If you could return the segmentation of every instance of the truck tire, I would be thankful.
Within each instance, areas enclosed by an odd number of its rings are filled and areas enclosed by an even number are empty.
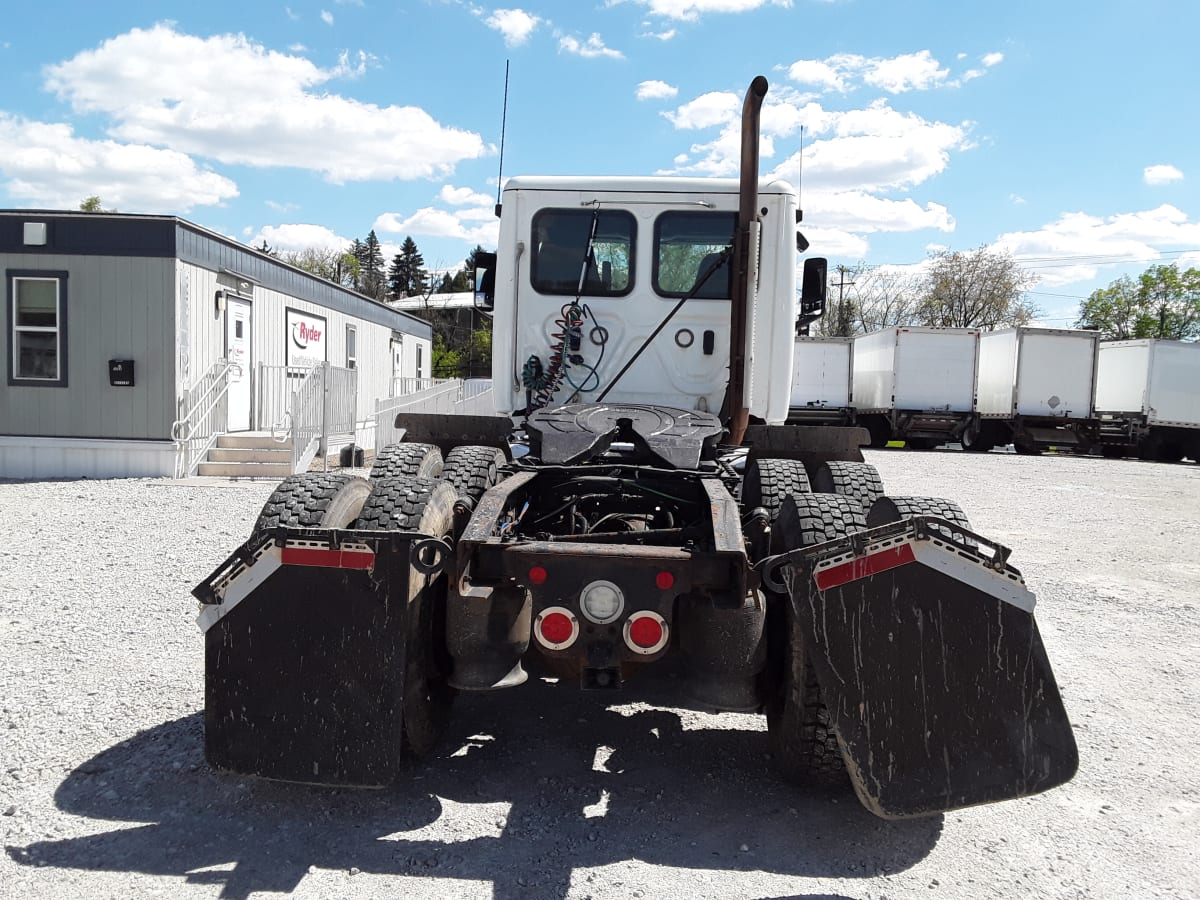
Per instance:
[[[370,483],[363,478],[346,473],[301,473],[289,476],[281,482],[267,500],[252,530],[252,536],[280,527],[308,527],[345,528],[355,521],[371,489]]]
[[[834,787],[846,785],[848,779],[841,751],[797,622],[791,598],[773,595],[768,598],[769,673],[774,676],[765,707],[769,745],[775,768],[785,780],[798,784]],[[779,539],[776,552],[810,546],[846,536],[864,528],[865,520],[861,507],[854,499],[828,494],[817,494],[795,498],[782,512],[775,532]]]
[[[965,451],[983,453],[989,452],[997,445],[996,437],[993,431],[989,428],[982,426],[977,430],[969,428],[961,435],[960,442],[962,447]]]
[[[876,500],[883,496],[885,492],[878,470],[872,465],[864,462],[836,461],[825,462],[817,471],[812,485],[815,492],[822,494],[836,494],[856,499],[865,511],[870,509]]]
[[[443,461],[440,449],[433,444],[401,442],[385,446],[376,456],[369,475],[371,481],[382,478],[395,477],[409,477],[436,478],[442,471]]]
[[[494,447],[465,445],[453,448],[446,455],[440,479],[450,484],[456,491],[460,497],[469,498],[473,503],[477,503],[483,493],[499,481],[499,470],[507,461],[504,452]]]
[[[1117,459],[1122,458],[1128,455],[1134,455],[1136,448],[1121,445],[1105,444],[1101,448],[1101,454],[1104,458],[1111,459]]]
[[[447,570],[430,577],[410,568],[407,598],[409,612],[402,720],[403,753],[416,759],[430,753],[445,729],[455,693],[448,683],[450,660],[445,644],[445,608],[448,580]],[[443,539],[452,532],[453,505],[458,496],[449,484],[434,479],[411,477],[385,477],[374,482],[355,527],[365,529],[412,531]]]
[[[744,512],[759,507],[766,509],[771,523],[777,519],[784,502],[789,497],[811,494],[812,490],[804,464],[798,460],[769,458],[751,460],[746,466],[741,489],[741,505]]]
[[[934,449],[942,445],[943,441],[936,438],[915,437],[905,439],[905,444],[906,448],[913,450],[925,451]]]
[[[869,446],[875,449],[884,449],[892,438],[892,429],[890,421],[885,416],[873,415],[864,417],[860,424],[867,429],[870,437]]]
[[[1020,455],[1037,456],[1042,455],[1043,451],[1031,443],[1014,441],[1013,446],[1016,453]]]
[[[882,497],[871,506],[866,518],[867,527],[872,528],[918,516],[935,516],[952,522],[970,530],[970,522],[961,507],[954,501],[941,498],[911,497]]]

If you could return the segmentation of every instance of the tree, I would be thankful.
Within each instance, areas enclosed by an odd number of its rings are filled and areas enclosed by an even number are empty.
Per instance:
[[[96,195],[91,195],[83,200],[79,205],[80,211],[91,213],[117,212],[117,209],[107,209],[103,208],[101,198]]]
[[[390,296],[395,299],[421,294],[425,291],[428,278],[424,268],[424,259],[410,235],[406,237],[399,252],[394,256],[387,274],[387,285]]]
[[[1025,298],[1024,291],[1035,281],[1007,252],[994,250],[983,246],[973,251],[942,250],[931,255],[923,296],[916,311],[916,318],[921,325],[941,327],[977,327],[986,329],[1027,324],[1038,314],[1037,308]]]
[[[1128,276],[1119,277],[1107,287],[1093,291],[1081,306],[1077,327],[1098,330],[1108,339],[1157,338],[1180,340],[1194,340],[1200,337],[1200,269],[1190,268],[1181,272],[1175,263],[1168,265],[1152,265],[1134,281]]]
[[[359,288],[362,293],[380,300],[384,299],[386,292],[386,283],[383,257],[379,241],[373,228],[365,240],[360,244],[359,269]]]

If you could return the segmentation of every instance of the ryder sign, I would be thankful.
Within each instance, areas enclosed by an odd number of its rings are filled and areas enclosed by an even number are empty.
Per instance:
[[[286,364],[290,367],[309,367],[324,362],[327,358],[327,323],[324,317],[289,308],[286,311]]]

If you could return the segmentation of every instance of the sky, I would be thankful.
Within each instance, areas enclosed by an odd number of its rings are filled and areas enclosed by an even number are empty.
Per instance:
[[[1118,277],[1160,262],[1200,266],[1200,118],[1193,113],[1200,68],[1194,45],[1200,6],[1187,0],[950,2],[873,0],[536,0],[501,7],[457,0],[240,0],[41,1],[9,5],[0,27],[0,208],[75,209],[89,195],[122,212],[173,214],[244,242],[284,250],[343,246],[374,229],[388,258],[411,235],[431,269],[456,268],[476,244],[495,248],[497,179],[522,174],[737,175],[739,111],[747,86],[760,73],[771,82],[763,112],[762,174],[800,183],[810,254],[828,256],[831,265],[915,266],[939,249],[1007,249],[1037,280],[1030,293],[1046,325],[1072,325],[1080,299]]]

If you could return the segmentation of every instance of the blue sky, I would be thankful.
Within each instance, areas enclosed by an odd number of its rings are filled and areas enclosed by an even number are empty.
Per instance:
[[[172,213],[242,240],[287,249],[338,245],[375,229],[389,255],[411,234],[431,267],[455,267],[476,243],[493,246],[505,62],[511,62],[504,174],[737,174],[737,111],[752,76],[768,76],[762,170],[796,180],[802,124],[805,138],[802,203],[812,250],[835,263],[918,264],[933,246],[967,250],[985,244],[1009,248],[1039,280],[1032,295],[1048,324],[1070,324],[1079,296],[1157,261],[1200,265],[1200,130],[1192,103],[1200,75],[1194,44],[1200,5],[1162,0],[962,3],[882,0],[551,0],[496,6],[458,0],[333,0],[82,3],[41,0],[9,6],[0,25],[0,207],[74,208],[92,193],[120,211]]]

